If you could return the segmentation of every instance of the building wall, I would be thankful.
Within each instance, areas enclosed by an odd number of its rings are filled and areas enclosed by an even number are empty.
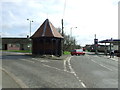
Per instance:
[[[29,44],[2,44],[2,50],[30,50],[30,47],[28,47],[32,45]]]
[[[7,44],[7,50],[20,50],[20,45],[18,44]]]
[[[61,57],[61,39],[49,38],[36,38],[38,39],[33,39],[32,42],[32,46],[33,44],[32,49],[32,53],[35,55],[57,55],[55,56],[60,55]]]
[[[28,46],[31,46],[31,39],[27,38],[2,38],[1,42],[2,40],[2,44],[1,47],[2,45],[2,50],[30,50],[30,47]],[[12,47],[10,46],[12,43],[13,46]]]

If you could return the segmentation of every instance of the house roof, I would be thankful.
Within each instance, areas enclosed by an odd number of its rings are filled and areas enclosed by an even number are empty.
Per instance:
[[[2,37],[2,44],[9,44],[14,43],[27,44],[31,42],[32,41],[28,38],[16,37]]]
[[[51,21],[50,23],[48,19],[46,19],[43,23],[31,37],[31,38],[35,38],[46,37],[50,37],[63,38],[62,36],[56,29],[52,24]]]

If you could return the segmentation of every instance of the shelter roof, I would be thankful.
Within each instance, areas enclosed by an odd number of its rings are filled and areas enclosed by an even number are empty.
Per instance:
[[[46,19],[43,23],[31,37],[31,38],[35,38],[46,37],[50,37],[63,38],[62,36],[56,29],[52,24],[51,21],[50,23],[48,19]]]

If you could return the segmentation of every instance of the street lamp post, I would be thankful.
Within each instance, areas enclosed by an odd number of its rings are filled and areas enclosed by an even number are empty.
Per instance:
[[[33,20],[28,19],[26,20],[30,21],[30,38],[31,36],[31,22],[33,22]]]
[[[30,42],[30,46],[28,46],[30,49],[30,54],[31,52],[31,38],[30,40],[31,34],[31,22],[33,22],[33,20],[28,19],[26,20],[30,21],[30,34],[29,38]]]
[[[70,30],[70,34],[72,40],[72,29],[74,28],[78,28],[76,27],[71,27]],[[75,48],[75,38],[74,41],[73,47],[74,46],[73,48]],[[72,43],[71,45],[71,50],[72,48]]]
[[[72,38],[72,29],[74,28],[78,28],[76,27],[71,27],[70,30],[70,34]]]

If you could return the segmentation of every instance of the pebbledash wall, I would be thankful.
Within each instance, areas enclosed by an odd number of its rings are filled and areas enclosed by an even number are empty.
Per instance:
[[[12,37],[2,37],[2,48],[0,49],[5,50],[29,50],[31,45],[31,40],[28,38]]]

